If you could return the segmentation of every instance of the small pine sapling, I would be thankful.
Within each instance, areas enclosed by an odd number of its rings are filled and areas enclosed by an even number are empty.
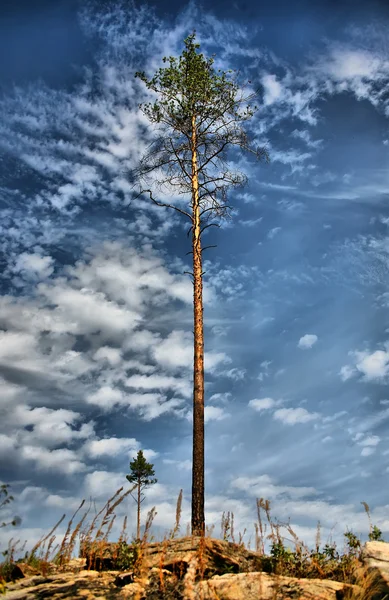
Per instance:
[[[131,475],[126,475],[126,479],[131,483],[136,483],[137,485],[137,541],[140,541],[140,505],[144,498],[141,499],[141,488],[151,485],[157,482],[157,479],[150,479],[154,474],[153,464],[147,462],[143,454],[143,450],[139,450],[136,458],[130,462]]]

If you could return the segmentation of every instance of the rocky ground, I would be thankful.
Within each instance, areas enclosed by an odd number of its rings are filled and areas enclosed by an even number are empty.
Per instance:
[[[389,599],[389,544],[384,542],[366,542],[363,551],[363,566],[373,572],[378,590],[375,594],[358,586],[325,579],[304,579],[267,574],[258,570],[258,554],[228,542],[211,539],[204,539],[203,557],[200,564],[198,557],[200,538],[189,537],[170,541],[166,552],[162,551],[163,543],[147,544],[145,569],[141,576],[133,571],[86,570],[86,559],[73,559],[65,570],[53,569],[45,576],[34,574],[33,569],[18,563],[18,579],[13,583],[7,584],[6,600],[26,600],[50,598],[54,600],[78,598],[89,600],[122,598],[144,600],[216,600],[298,600],[365,600],[369,599],[380,600]]]

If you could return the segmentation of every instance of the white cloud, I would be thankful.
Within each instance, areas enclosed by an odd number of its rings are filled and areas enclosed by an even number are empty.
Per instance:
[[[94,360],[101,362],[107,361],[110,365],[114,366],[119,365],[122,359],[122,355],[120,349],[107,346],[101,346],[96,352],[93,357]]]
[[[108,472],[106,471],[95,471],[92,473],[88,473],[85,477],[84,485],[86,493],[95,498],[103,498],[105,499],[112,496],[119,488],[124,487],[123,492],[131,486],[126,479],[125,474]]]
[[[69,375],[77,377],[85,374],[95,369],[95,366],[91,360],[81,352],[77,352],[73,350],[69,350],[64,352],[62,356],[59,357],[55,360],[53,360],[52,366],[60,371],[66,371]]]
[[[381,380],[387,376],[389,372],[389,352],[387,351],[378,350],[370,354],[357,352],[358,361],[356,367],[364,376],[365,380],[370,381]]]
[[[280,369],[278,370],[277,370],[274,376],[276,378],[280,377],[281,375],[285,373],[286,370],[284,369]]]
[[[80,504],[80,500],[76,498],[68,497],[63,497],[56,494],[49,494],[43,501],[44,505],[48,507],[52,507],[57,508],[64,510],[73,510],[77,509]]]
[[[307,495],[317,494],[317,490],[312,487],[304,487],[284,486],[273,483],[273,478],[266,474],[252,477],[241,476],[231,481],[231,487],[237,489],[243,490],[251,496],[273,499],[281,495],[287,495],[290,499],[297,500]]]
[[[352,377],[356,372],[356,370],[352,367],[348,365],[344,365],[340,370],[339,375],[341,376],[342,380],[342,381],[346,381]]]
[[[308,152],[301,153],[297,150],[293,149],[289,150],[281,150],[274,148],[269,148],[269,149],[273,162],[279,162],[285,165],[290,165],[292,174],[296,172],[301,172],[310,168],[303,164],[312,157],[312,153]]]
[[[233,368],[231,369],[223,372],[223,375],[235,381],[240,381],[244,380],[247,372],[247,370],[242,368]]]
[[[152,349],[154,359],[161,365],[168,368],[175,369],[183,367],[189,369],[193,363],[193,336],[190,334],[181,330],[175,330],[169,334],[167,338],[154,347]]]
[[[103,338],[114,339],[120,339],[124,333],[134,329],[141,320],[139,313],[120,306],[114,302],[109,300],[105,294],[91,289],[85,288],[78,290],[65,286],[40,284],[39,290],[49,302],[57,306],[56,310],[68,324],[68,330],[77,334],[91,334],[101,330]]]
[[[219,365],[230,364],[232,360],[226,353],[222,352],[215,352],[211,351],[209,352],[205,352],[204,359],[204,367],[205,371],[211,374],[215,373],[217,368]]]
[[[125,380],[126,387],[150,390],[162,390],[171,389],[186,397],[190,396],[192,392],[192,386],[190,381],[178,378],[161,375],[157,374],[151,375],[133,375]]]
[[[344,382],[358,372],[363,375],[363,381],[384,382],[389,372],[389,343],[384,343],[386,350],[377,350],[371,353],[367,351],[350,351],[349,355],[353,356],[355,360],[355,367],[347,366],[341,367],[340,374]]]
[[[276,76],[271,74],[266,74],[261,78],[261,82],[264,88],[264,103],[266,107],[278,101],[282,98],[282,87],[281,83],[277,80]]]
[[[172,412],[182,419],[182,406],[191,393],[190,373],[193,365],[193,335],[182,330],[174,330],[165,338],[146,327],[149,315],[159,307],[154,304],[162,301],[164,315],[173,315],[168,307],[171,299],[186,298],[186,291],[181,293],[181,277],[168,273],[160,259],[154,256],[152,250],[135,251],[117,243],[111,243],[89,249],[85,258],[47,283],[40,283],[30,298],[6,296],[0,297],[0,361],[34,372],[39,385],[55,388],[66,394],[70,388],[73,394],[87,404],[97,406],[108,412],[117,405],[136,410],[141,418],[151,420],[167,412]],[[56,439],[61,444],[85,437],[88,431],[93,431],[93,424],[84,424],[77,428],[73,421],[73,413],[58,413],[56,422],[49,409],[42,408],[42,424],[23,434],[26,443],[31,446],[43,444],[52,447]],[[7,383],[0,401],[4,404],[13,401],[26,404],[34,392],[27,387],[15,386]],[[232,362],[224,352],[206,352],[205,365],[207,372],[214,373],[219,366]],[[174,376],[168,371],[184,370],[188,378]],[[82,336],[83,350],[74,350],[78,336]],[[131,393],[125,393],[125,385],[131,386]],[[170,389],[179,397],[169,398]],[[158,275],[156,279],[150,274],[155,268]],[[145,394],[147,390],[159,392]],[[162,366],[168,373],[160,372]]]
[[[373,447],[364,447],[361,452],[361,456],[365,456],[363,457],[369,456],[375,453],[376,449]]]
[[[9,457],[14,451],[16,446],[16,442],[14,438],[8,435],[1,433],[0,434],[0,447],[1,455],[3,456],[7,456]]]
[[[23,432],[22,438],[27,445],[33,444],[44,445],[50,447],[70,442],[76,439],[85,439],[94,433],[94,422],[83,423],[79,429],[74,428],[75,422],[83,418],[81,414],[67,409],[52,409],[44,407],[37,407],[32,409],[26,405],[21,405],[16,407],[14,411],[9,414],[7,418],[7,422],[16,426],[23,427],[31,425],[34,428],[29,432]]]
[[[226,404],[231,401],[232,396],[231,392],[226,392],[224,393],[216,393],[212,395],[209,399],[209,402],[220,402],[224,404]]]
[[[125,404],[129,407],[137,410],[138,414],[146,421],[150,421],[160,416],[165,413],[173,412],[182,416],[183,410],[180,405],[185,404],[184,399],[174,397],[168,400],[166,399],[166,395],[155,393],[146,393],[141,393],[126,394]]]
[[[35,355],[37,347],[37,342],[33,335],[29,333],[9,331],[0,331],[0,359],[4,362],[8,363],[9,362],[14,363],[16,360],[19,361],[23,358],[29,363],[28,356]]]
[[[380,441],[380,440],[379,436],[373,435],[369,435],[371,436],[368,436],[359,442],[359,445],[364,446],[377,446]]]
[[[257,375],[257,380],[264,381],[265,378],[269,377],[270,373],[269,367],[272,361],[263,361],[260,365],[264,370],[260,372],[258,376]],[[265,322],[273,320],[271,317],[270,319],[263,320],[265,321]]]
[[[375,435],[369,435],[365,437],[363,433],[359,431],[354,438],[358,445],[362,447],[361,456],[370,456],[376,452],[376,447],[381,441],[380,437]]]
[[[225,412],[223,408],[209,405],[204,406],[204,419],[205,423],[207,423],[214,420],[218,421],[223,420],[230,417],[231,416],[229,413]]]
[[[122,438],[113,437],[109,438],[104,438],[96,440],[88,440],[84,445],[82,449],[86,454],[92,458],[97,458],[105,455],[112,456],[116,456],[124,452],[128,452],[138,450],[139,444],[135,438]]]
[[[260,362],[260,366],[266,370],[267,371],[270,365],[271,363],[272,365],[272,361],[265,361],[267,360]]]
[[[292,133],[291,135],[296,138],[302,140],[306,143],[308,147],[317,148],[322,144],[323,140],[312,140],[309,131],[305,129],[303,130],[299,130],[295,129]],[[332,181],[332,178],[328,179],[329,178],[325,178],[325,181]],[[314,184],[315,178],[311,178],[313,179],[311,180]]]
[[[280,421],[285,424],[290,425],[294,425],[300,423],[306,423],[318,419],[320,415],[317,413],[310,413],[305,409],[300,407],[298,408],[282,408],[275,411],[273,415],[273,418]]]
[[[4,378],[0,377],[0,386],[1,390],[0,399],[0,407],[4,406],[8,406],[13,407],[20,402],[22,402],[26,395],[26,387],[18,385],[7,382]]]
[[[301,337],[298,343],[298,347],[302,349],[308,349],[312,347],[317,341],[318,340],[318,336],[314,334],[305,334],[305,335]]]
[[[77,200],[80,198],[82,192],[79,186],[75,185],[72,183],[66,183],[66,184],[59,186],[56,194],[52,195],[50,198],[50,202],[54,208],[60,211],[64,211],[72,201]],[[89,156],[88,151],[86,151],[86,156]]]
[[[367,33],[366,27],[361,37],[363,41],[362,45],[360,39],[357,43],[353,40],[345,43],[329,42],[327,52],[316,60],[314,64],[306,68],[307,74],[314,77],[317,83],[326,93],[333,94],[349,91],[353,93],[358,100],[365,99],[375,106],[387,104],[383,96],[389,71],[387,58],[384,53],[379,53],[376,48],[372,51],[361,46],[366,45],[366,39],[371,43],[373,36]]]
[[[296,186],[290,185],[281,184],[277,184],[269,182],[264,181],[260,181],[259,183],[260,187],[268,188],[269,189],[283,192],[287,192],[296,191]],[[252,201],[254,202],[256,198],[252,196]]]
[[[259,224],[263,219],[263,217],[258,217],[260,218],[252,219],[246,219],[248,220],[241,219],[237,222],[241,225],[244,226],[253,227]]]
[[[248,406],[253,407],[256,411],[260,412],[264,410],[268,410],[276,406],[278,404],[277,403],[274,399],[270,398],[264,398],[260,399],[253,399],[249,401]]]
[[[68,449],[56,449],[51,451],[46,448],[35,446],[23,446],[20,451],[21,457],[27,461],[33,461],[38,469],[38,470],[43,471],[54,472],[62,474],[71,475],[77,473],[83,472],[88,469],[85,464],[80,461],[76,452]]]
[[[150,331],[146,329],[136,331],[132,332],[128,336],[124,342],[123,346],[124,350],[132,350],[138,352],[143,352],[148,350],[153,351],[151,350],[161,342],[160,335]]]
[[[329,423],[335,421],[339,421],[340,417],[344,416],[348,414],[347,411],[339,411],[334,414],[329,416],[323,417],[322,421],[324,422],[322,423]]]
[[[43,279],[48,277],[52,274],[54,269],[52,256],[42,256],[38,254],[21,253],[18,257],[15,264],[14,269],[15,272],[20,272],[26,276]]]
[[[155,372],[157,370],[157,366],[153,365],[147,364],[138,360],[131,359],[122,362],[123,367],[126,371],[131,370],[138,372],[147,374]],[[119,378],[124,381],[124,373],[122,377]]]
[[[272,239],[276,236],[279,231],[281,231],[281,227],[275,227],[270,230],[269,231],[267,234],[268,239]]]
[[[330,52],[330,59],[326,67],[327,72],[332,76],[335,81],[352,80],[362,78],[375,79],[378,73],[380,65],[379,59],[373,56],[370,52],[362,50],[356,50],[339,45],[335,45]]]
[[[164,459],[161,461],[165,464],[171,464],[178,468],[180,470],[191,472],[192,468],[192,461],[188,459],[186,460],[181,461],[172,459]]]
[[[113,407],[117,404],[122,404],[126,401],[124,395],[122,391],[111,387],[107,385],[105,385],[92,394],[87,395],[85,399],[88,404],[96,405],[105,410],[108,410]]]

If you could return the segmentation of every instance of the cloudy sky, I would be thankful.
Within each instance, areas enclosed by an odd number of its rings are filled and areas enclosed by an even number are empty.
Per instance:
[[[183,489],[182,532],[190,521],[192,429],[192,287],[188,276],[190,241],[186,236],[187,223],[177,214],[134,198],[131,174],[155,133],[137,106],[150,98],[134,71],[143,69],[150,75],[162,65],[162,57],[181,54],[184,39],[195,27],[203,53],[216,55],[217,68],[240,70],[241,80],[259,91],[259,109],[248,130],[255,143],[268,145],[271,162],[267,165],[236,154],[233,159],[250,180],[245,189],[231,192],[232,220],[204,233],[204,243],[218,245],[205,253],[206,426],[206,523],[219,538],[222,511],[235,513],[235,532],[247,530],[244,541],[254,547],[255,498],[270,499],[273,517],[287,522],[309,546],[313,545],[317,520],[321,521],[323,544],[331,533],[341,550],[347,527],[366,540],[370,525],[360,501],[369,503],[373,522],[389,537],[389,508],[386,492],[389,469],[388,398],[389,354],[388,316],[389,188],[389,5],[385,2],[286,2],[206,1],[201,5],[167,1],[147,6],[141,3],[46,2],[14,2],[0,16],[0,70],[0,285],[0,481],[10,483],[16,500],[8,511],[23,518],[17,535],[31,545],[65,512],[69,515],[84,497],[103,504],[126,480],[130,461],[140,448],[154,465],[158,483],[146,490],[142,514],[156,506],[153,532],[157,540],[174,525],[177,494]],[[129,496],[117,516],[130,515],[130,533],[135,533],[135,502]],[[2,544],[12,535],[3,528]]]

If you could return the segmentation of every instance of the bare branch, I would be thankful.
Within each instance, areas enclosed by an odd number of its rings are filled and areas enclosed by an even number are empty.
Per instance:
[[[226,211],[224,210],[232,210],[232,208],[230,205],[224,204],[225,205],[220,205],[216,207],[215,206],[209,207],[203,210],[200,214],[201,217],[204,213],[211,211],[220,210]]]
[[[203,164],[199,166],[198,170],[199,172],[203,170],[210,161],[217,156],[222,153],[225,148],[228,144],[229,142],[227,141],[223,143],[221,147],[208,158]]]
[[[190,178],[190,174],[188,173],[187,172],[185,168],[184,163],[177,153],[176,149],[174,147],[172,140],[169,140],[171,145],[172,150],[179,164],[181,169],[185,174],[189,178]]]
[[[136,199],[146,192],[149,193],[150,198],[156,205],[174,209],[175,210],[182,214],[186,216],[193,222],[193,218],[190,214],[183,210],[173,205],[165,203],[158,202],[152,195],[152,191],[148,189],[144,190],[143,190],[135,197]]]

